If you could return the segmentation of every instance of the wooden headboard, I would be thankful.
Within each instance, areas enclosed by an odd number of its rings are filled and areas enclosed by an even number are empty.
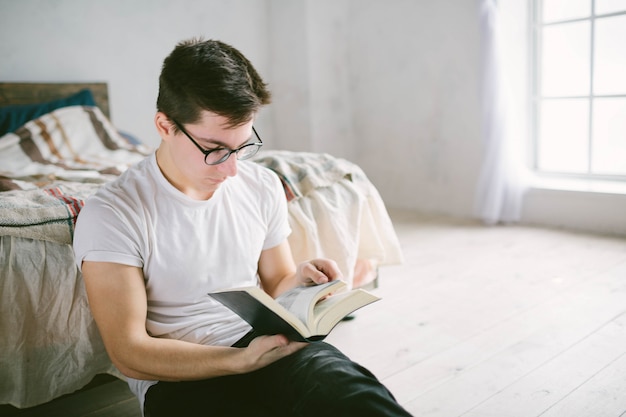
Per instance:
[[[87,88],[91,90],[97,105],[106,116],[110,118],[108,91],[107,84],[103,82],[85,83],[26,83],[22,82],[18,83],[5,82],[0,84],[0,106],[40,103],[66,97]]]

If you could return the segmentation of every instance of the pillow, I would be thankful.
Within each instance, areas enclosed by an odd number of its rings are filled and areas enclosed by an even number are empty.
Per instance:
[[[47,102],[41,103],[0,107],[0,136],[14,131],[29,121],[60,108],[77,105],[96,106],[95,100],[90,90],[85,89],[67,97]]]
[[[76,180],[77,177],[97,179],[101,173],[117,175],[130,165],[142,159],[150,150],[141,145],[137,146],[131,144],[119,134],[113,125],[97,107],[89,106],[70,106],[57,109],[28,122],[14,132],[0,136],[0,176],[22,179],[30,177],[43,181],[53,177]]]

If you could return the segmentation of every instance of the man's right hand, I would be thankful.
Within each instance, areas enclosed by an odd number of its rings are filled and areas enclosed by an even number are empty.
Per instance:
[[[250,372],[264,367],[282,358],[290,355],[307,346],[309,343],[291,341],[283,335],[275,335],[271,336],[260,336],[254,339],[243,351],[246,357],[244,362],[247,369],[243,372]]]

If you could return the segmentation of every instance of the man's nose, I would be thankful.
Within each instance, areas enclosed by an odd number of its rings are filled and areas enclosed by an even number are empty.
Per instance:
[[[218,163],[219,170],[228,176],[235,176],[237,173],[237,163],[238,161],[236,153],[233,152],[228,158],[227,160],[219,164]]]

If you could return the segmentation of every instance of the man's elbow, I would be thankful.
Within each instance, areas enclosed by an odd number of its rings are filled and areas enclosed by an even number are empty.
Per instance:
[[[115,357],[109,354],[111,360],[116,369],[126,377],[139,380],[158,380],[158,378],[154,376],[140,371],[132,367],[127,365],[125,361],[115,359]]]
[[[122,373],[125,377],[142,380],[154,380],[158,379],[151,375],[141,371],[135,362],[133,357],[139,350],[138,346],[134,346],[127,341],[120,343],[120,339],[113,342],[105,343],[105,347],[108,355],[111,361],[117,370]]]

